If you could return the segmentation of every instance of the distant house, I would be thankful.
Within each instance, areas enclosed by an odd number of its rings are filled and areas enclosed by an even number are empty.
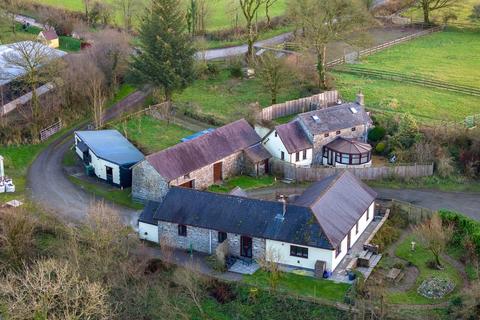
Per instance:
[[[322,109],[299,114],[294,120],[286,124],[278,125],[265,136],[262,142],[265,147],[274,157],[293,164],[300,165],[322,164],[340,167],[367,166],[371,165],[371,146],[366,141],[367,134],[372,125],[372,120],[364,108],[363,95],[359,94],[355,103],[346,103]]]
[[[56,32],[53,28],[49,28],[51,29],[41,31],[38,35],[37,39],[46,45],[51,48],[57,48],[60,46],[59,42],[59,38]]]
[[[158,200],[166,194],[170,186],[179,186],[187,188],[203,189],[213,184],[221,182],[226,178],[237,175],[246,174],[255,176],[265,174],[268,170],[268,161],[271,156],[265,148],[260,143],[261,138],[246,121],[242,119],[185,141],[165,150],[150,155],[143,161],[133,167],[133,173],[132,196],[138,200]]]
[[[228,241],[229,255],[251,259],[262,259],[272,257],[267,252],[274,252],[280,264],[305,269],[314,269],[317,261],[323,262],[327,270],[333,271],[372,221],[374,217],[374,202],[377,194],[352,174],[346,171],[315,183],[291,203],[276,201],[268,201],[182,188],[172,187],[160,202],[149,201],[139,219],[139,238],[158,243],[162,239],[166,239],[177,248],[186,249],[212,254],[220,243]]]
[[[77,154],[83,161],[88,172],[109,183],[123,188],[131,186],[132,180],[132,176],[131,167],[144,159],[143,154],[138,150],[125,138],[116,130],[101,130],[97,131],[75,131],[75,150]]]

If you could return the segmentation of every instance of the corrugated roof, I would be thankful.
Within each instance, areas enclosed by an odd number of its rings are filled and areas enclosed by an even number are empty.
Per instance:
[[[285,215],[283,215],[283,203],[276,201],[267,201],[222,194],[219,194],[191,189],[172,187],[154,213],[153,219],[203,228],[261,238],[287,242],[303,245],[332,249],[310,209],[290,204],[287,205]]]
[[[280,125],[275,127],[275,129],[288,152],[290,154],[303,150],[310,148],[312,148],[312,144],[306,136],[298,120],[294,120],[286,124]]]
[[[360,125],[371,124],[372,120],[365,110],[364,107],[356,103],[346,103],[344,104],[330,107],[305,113],[299,114],[298,117],[305,125],[307,127],[311,134],[315,135],[347,128],[351,128]],[[316,115],[316,119],[312,118]]]
[[[98,157],[110,162],[120,165],[134,164],[144,159],[143,154],[137,149],[122,135],[116,130],[99,130],[97,131],[76,131],[75,133],[88,147]]]
[[[370,152],[372,149],[371,145],[354,139],[348,139],[341,137],[339,137],[334,140],[325,146],[327,148],[340,153],[349,154],[364,154]]]
[[[271,158],[271,155],[265,148],[261,143],[258,143],[245,149],[245,153],[248,158],[254,163],[257,163],[264,160]]]
[[[216,162],[234,153],[245,149],[259,142],[260,138],[251,126],[243,119],[241,119],[217,129],[210,133],[204,135],[193,140],[181,143],[162,151],[147,156],[146,159],[165,179],[169,181]]]
[[[335,247],[341,242],[376,198],[377,193],[348,171],[343,172],[327,178],[314,184],[305,191],[294,203],[295,205],[309,207],[312,211],[331,244]]]

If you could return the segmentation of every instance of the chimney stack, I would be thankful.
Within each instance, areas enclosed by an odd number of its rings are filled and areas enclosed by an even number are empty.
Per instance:
[[[359,91],[356,96],[356,103],[361,106],[364,106],[365,104],[365,99],[363,93],[360,91]]]
[[[282,217],[284,217],[286,212],[287,206],[287,197],[284,195],[280,195],[279,197],[279,201],[282,202],[283,206],[282,215]]]

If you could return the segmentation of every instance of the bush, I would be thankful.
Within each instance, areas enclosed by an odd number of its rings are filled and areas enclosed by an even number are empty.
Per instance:
[[[442,219],[444,223],[452,223],[454,226],[454,232],[452,240],[453,244],[459,247],[463,247],[465,238],[469,237],[475,246],[477,254],[480,255],[480,222],[475,221],[461,214],[455,212],[444,210],[440,210],[439,212]]]
[[[219,280],[214,280],[210,283],[209,290],[209,295],[216,299],[220,304],[224,304],[229,302],[235,299],[236,298],[236,294],[233,289],[231,285],[227,283],[218,281]]]
[[[386,144],[385,142],[381,142],[376,145],[375,150],[378,154],[383,154],[386,148]]]
[[[207,70],[206,70],[209,75],[213,75],[214,76],[218,75],[220,71],[220,69],[218,65],[213,63],[207,63]]]
[[[378,126],[375,127],[369,131],[368,135],[368,139],[373,142],[377,142],[382,140],[385,136],[386,132],[386,129],[382,127]]]
[[[437,263],[434,259],[430,259],[426,262],[426,266],[430,269],[431,269],[435,270],[439,268],[438,267]]]
[[[398,262],[394,264],[393,267],[398,269],[402,270],[406,267],[405,266],[403,263],[399,262]]]

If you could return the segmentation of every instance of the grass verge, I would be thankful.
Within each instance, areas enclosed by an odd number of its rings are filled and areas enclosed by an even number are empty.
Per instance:
[[[461,177],[441,178],[437,176],[433,176],[427,177],[413,179],[406,181],[395,179],[388,179],[372,181],[368,181],[366,182],[369,186],[382,188],[403,189],[428,189],[449,192],[480,192],[480,182],[466,179]]]
[[[260,188],[264,187],[273,186],[276,182],[275,178],[271,176],[252,177],[250,176],[239,176],[237,177],[233,177],[225,181],[220,185],[213,185],[208,188],[209,191],[219,193],[227,193],[234,189],[235,187],[239,187],[245,190]]]

